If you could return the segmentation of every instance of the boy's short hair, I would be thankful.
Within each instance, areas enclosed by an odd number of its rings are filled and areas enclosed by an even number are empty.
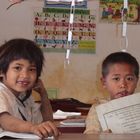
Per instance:
[[[35,63],[37,70],[37,80],[41,73],[44,60],[43,52],[41,50],[37,45],[36,43],[30,40],[21,38],[17,38],[19,39],[14,39],[10,40],[2,45],[0,48],[0,72],[4,74],[6,74],[7,71],[10,63],[15,60],[21,59],[25,59],[32,63]]]
[[[108,75],[109,69],[110,66],[117,63],[125,63],[131,65],[133,67],[135,76],[138,78],[139,76],[139,65],[135,57],[134,57],[130,54],[126,52],[114,52],[116,53],[112,53],[105,58],[102,64],[102,76],[105,77]]]

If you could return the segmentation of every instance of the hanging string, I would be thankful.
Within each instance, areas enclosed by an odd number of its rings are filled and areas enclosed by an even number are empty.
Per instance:
[[[128,0],[124,0],[123,3],[123,7],[121,15],[122,19],[122,41],[124,41],[124,47],[125,45],[124,49],[123,47],[121,51],[126,52],[128,47],[128,43],[127,32],[127,21],[128,7]],[[123,46],[123,44],[121,41],[121,46]]]
[[[70,63],[70,54],[72,46],[72,37],[73,33],[72,35],[73,29],[74,16],[75,12],[75,2],[82,2],[85,0],[71,0],[70,16],[69,21],[68,36],[67,43],[67,47],[65,59],[64,64],[64,68],[66,68],[66,65]]]
[[[72,39],[73,25],[75,10],[75,0],[72,0],[71,4],[70,13],[69,23],[68,32],[67,47],[65,59],[64,64],[64,68],[66,68],[66,65],[70,63],[70,53],[72,45]]]

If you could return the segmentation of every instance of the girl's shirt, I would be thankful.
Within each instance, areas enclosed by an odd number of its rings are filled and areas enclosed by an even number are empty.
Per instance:
[[[34,100],[32,96],[31,96],[26,100],[23,102],[21,101],[24,96],[25,98],[25,93],[21,93],[20,98],[19,96],[19,100],[3,83],[0,82],[0,113],[7,112],[13,116],[20,119],[27,121],[29,121],[36,124],[37,123],[39,123],[43,121],[42,115],[40,109],[40,104],[34,102]]]

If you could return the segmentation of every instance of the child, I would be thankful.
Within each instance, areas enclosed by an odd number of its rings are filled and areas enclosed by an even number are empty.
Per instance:
[[[124,52],[115,52],[106,57],[102,64],[102,77],[101,79],[103,86],[108,92],[110,96],[110,100],[116,99],[119,98],[133,94],[137,85],[137,84],[139,77],[139,65],[137,61],[133,56],[128,53]],[[84,133],[88,134],[91,133],[97,133],[102,132],[100,124],[98,120],[97,114],[95,108],[95,106],[93,105],[90,110],[86,119],[86,129]],[[99,103],[104,103],[108,101],[102,100],[100,100]],[[107,130],[104,132],[111,132],[111,130]]]
[[[52,109],[43,84],[39,78],[41,74],[44,58],[43,54],[41,50],[33,41],[25,39],[14,39],[7,42],[0,47],[0,75],[1,79],[0,84],[0,125],[1,129],[9,131],[18,132],[33,133],[37,135],[41,138],[52,136],[58,136],[59,133],[55,125],[53,124]],[[32,89],[36,90],[39,94],[41,99],[41,103],[40,107],[37,103],[35,103],[31,94]]]

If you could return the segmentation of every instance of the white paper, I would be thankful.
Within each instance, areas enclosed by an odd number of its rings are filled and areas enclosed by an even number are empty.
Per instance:
[[[72,31],[70,31],[72,30],[68,31],[68,41],[70,42],[72,39]]]
[[[5,137],[3,136],[7,136],[13,138],[26,139],[40,139],[40,137],[34,134],[26,133],[17,133],[9,131],[4,131],[0,132],[0,138]],[[53,137],[47,137],[49,138],[44,138],[47,139],[53,139]]]
[[[123,29],[122,36],[125,37],[126,36],[127,28],[127,22],[123,22]]]
[[[53,118],[56,119],[66,119],[68,117],[77,116],[81,116],[81,112],[64,112],[60,110],[58,110],[53,114]]]
[[[74,16],[73,12],[71,15],[70,13],[70,19],[69,23],[72,24],[73,24]]]
[[[60,124],[64,126],[70,126],[75,127],[73,126],[80,127],[84,127],[85,125],[85,119],[66,119],[68,120],[61,121]]]
[[[67,49],[66,55],[66,59],[69,59],[70,53],[70,49]]]
[[[113,133],[135,133],[140,132],[140,93],[138,93],[128,96],[113,100],[107,103],[99,105],[96,108],[97,114],[101,125],[103,130],[111,129]]]
[[[124,8],[128,8],[128,0],[124,0]]]

